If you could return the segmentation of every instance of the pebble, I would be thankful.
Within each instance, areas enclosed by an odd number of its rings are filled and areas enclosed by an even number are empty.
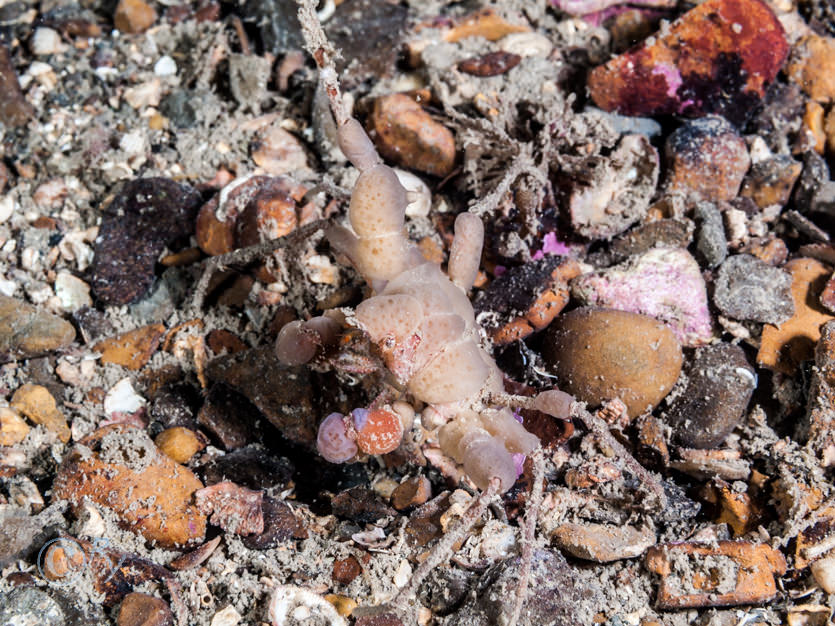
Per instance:
[[[168,456],[178,463],[185,464],[198,452],[204,449],[208,442],[198,433],[190,429],[180,426],[176,426],[163,431],[155,438],[155,443],[162,453]]]
[[[550,368],[558,378],[560,389],[572,394],[579,400],[597,406],[617,396],[627,404],[629,416],[633,418],[654,407],[669,393],[679,376],[682,365],[681,347],[670,328],[650,317],[629,312],[598,308],[581,308],[562,315],[548,329],[543,346],[543,355]]]
[[[162,454],[144,431],[124,424],[118,424],[101,428],[79,442],[64,458],[53,485],[53,499],[65,499],[79,506],[85,498],[111,509],[124,524],[162,547],[170,548],[202,542],[205,534],[206,518],[191,503],[193,494],[202,487],[202,483],[191,471]]]
[[[521,624],[592,624],[596,613],[604,608],[601,592],[595,583],[581,579],[558,551],[547,549],[534,549],[529,594],[523,605]],[[512,557],[496,564],[487,569],[476,586],[478,593],[471,594],[466,603],[444,622],[452,626],[486,626],[503,623],[509,607],[517,592],[521,566],[521,557]]]
[[[714,268],[722,263],[727,256],[727,243],[722,215],[714,203],[702,202],[693,209],[693,216],[697,224],[696,243],[696,249],[707,268]]]
[[[0,87],[0,122],[11,128],[21,126],[29,122],[33,115],[33,107],[26,99],[21,89],[8,48],[5,44],[0,44]]]
[[[151,324],[99,341],[91,348],[102,355],[100,359],[102,363],[119,365],[127,369],[136,371],[145,366],[157,348],[165,331],[165,326],[161,324]]]
[[[119,0],[114,13],[114,24],[116,28],[124,33],[133,34],[141,33],[148,29],[157,20],[157,14],[153,7],[141,0]]]
[[[210,623],[210,626],[236,626],[241,622],[242,617],[231,604],[223,609],[214,614]]]
[[[0,295],[0,355],[15,357],[30,357],[57,350],[68,346],[75,338],[75,330],[71,324],[57,316],[41,311],[35,306],[7,296]]]
[[[743,182],[740,195],[744,197],[750,197],[761,208],[777,205],[781,207],[786,205],[796,182],[802,172],[802,164],[787,155],[779,155],[753,164]]]
[[[664,417],[673,429],[674,436],[681,445],[690,448],[717,448],[742,419],[757,382],[757,378],[753,367],[748,363],[743,349],[736,345],[725,343],[717,343],[697,350],[684,369],[686,384],[682,392],[675,398]]]
[[[734,319],[755,321],[779,325],[790,319],[794,313],[794,303],[792,299],[792,275],[779,268],[773,267],[753,256],[745,254],[738,254],[727,259],[720,268],[715,282],[714,303],[721,312]]]
[[[246,406],[242,406],[239,395],[230,391],[223,385],[213,385],[210,390],[203,405],[197,413],[197,420],[219,443],[223,449],[230,451],[235,450],[258,440],[257,434],[256,421]]]
[[[757,604],[769,601],[778,594],[774,578],[785,573],[787,567],[785,559],[781,553],[768,545],[741,541],[719,541],[712,544],[688,542],[660,544],[651,548],[647,553],[646,564],[649,570],[662,577],[658,588],[656,607],[660,609],[676,609]],[[733,566],[717,569],[717,560],[732,560]],[[692,583],[696,577],[702,582],[697,586]]]
[[[476,57],[472,57],[459,62],[458,69],[464,73],[480,77],[488,77],[501,75],[509,71],[515,67],[520,63],[522,56],[502,50],[499,50]]]
[[[196,215],[201,199],[200,194],[192,188],[165,178],[142,178],[127,182],[103,212],[103,218],[96,241],[91,283],[93,294],[97,301],[106,305],[119,305],[131,303],[143,297],[153,284],[155,276],[154,269],[161,252],[170,244],[193,233]]]
[[[434,119],[418,104],[409,96],[402,94],[392,94],[375,99],[369,121],[369,133],[383,158],[400,166],[417,170],[435,176],[444,177],[450,174],[455,166],[455,141],[452,132]]]
[[[628,525],[616,526],[605,524],[593,524],[563,523],[551,532],[551,538],[561,549],[578,558],[603,563],[638,557],[657,542],[655,533],[647,527],[637,528]]]
[[[814,100],[825,103],[835,100],[835,38],[811,34],[802,38],[794,45],[788,62],[786,66],[786,72],[790,79],[799,85],[804,92]]]
[[[689,198],[711,202],[730,201],[736,197],[750,164],[750,159],[745,141],[734,127],[720,116],[710,116],[703,118],[687,121],[670,135],[665,145],[665,155],[669,169],[665,188],[668,193],[681,194]]]
[[[395,489],[391,497],[392,506],[399,511],[403,511],[410,508],[422,505],[431,497],[431,482],[424,476],[415,476],[399,484]]]
[[[174,626],[174,617],[167,603],[163,600],[145,593],[134,592],[126,595],[120,607],[117,619],[117,626]]]
[[[65,444],[70,440],[71,432],[65,417],[58,408],[55,400],[46,387],[33,384],[25,384],[16,390],[11,400],[11,407],[37,424],[43,426],[49,431],[53,433]]]
[[[363,524],[372,524],[387,516],[396,516],[397,512],[387,505],[371,490],[361,486],[357,486],[340,492],[331,499],[332,514]]]
[[[46,55],[57,54],[63,51],[66,47],[61,40],[60,34],[52,28],[44,27],[39,27],[35,29],[30,42],[32,53],[37,56]]]
[[[154,65],[154,74],[160,77],[164,77],[176,75],[177,69],[177,65],[173,58],[167,55],[162,55]]]
[[[308,170],[308,163],[306,150],[300,141],[292,134],[284,129],[278,124],[272,124],[257,133],[250,146],[250,153],[254,162],[268,174],[275,176],[280,176],[300,171]]]
[[[625,135],[609,157],[596,156],[576,162],[577,171],[567,170],[565,188],[569,189],[567,202],[573,228],[582,236],[593,239],[609,239],[621,233],[645,216],[656,187],[659,173],[659,156],[647,137],[637,134]]]
[[[55,292],[61,303],[62,308],[68,312],[74,312],[81,308],[92,306],[93,302],[90,296],[90,287],[87,283],[66,271],[62,271],[57,274],[54,284]]]
[[[349,556],[343,559],[340,559],[334,562],[332,574],[332,579],[336,582],[346,585],[350,584],[354,579],[362,573],[362,569],[358,560],[353,556]]]
[[[611,242],[609,252],[615,262],[623,261],[632,256],[639,255],[644,253],[655,247],[676,248],[686,248],[691,242],[693,238],[693,224],[688,220],[668,218],[653,221],[637,225],[626,233]]]
[[[23,441],[29,432],[29,427],[24,420],[15,409],[8,407],[0,407],[0,446],[13,446]]]
[[[584,274],[572,281],[571,292],[581,303],[651,316],[668,325],[684,347],[695,347],[709,342],[712,337],[712,322],[708,307],[706,286],[697,262],[685,249],[654,248],[642,254],[631,258],[623,263],[600,271]]]
[[[119,413],[128,414],[132,414],[144,408],[146,404],[146,400],[135,391],[130,378],[126,377],[117,382],[106,394],[103,400],[103,406],[106,413],[110,416]]]
[[[689,11],[638,48],[620,55],[590,73],[588,84],[592,99],[601,109],[633,115],[681,114],[690,115],[719,114],[736,123],[745,119],[764,94],[766,86],[774,80],[788,55],[789,48],[782,25],[763,0],[708,0]]]
[[[814,348],[821,335],[820,329],[826,322],[835,318],[823,308],[819,301],[819,296],[832,272],[831,268],[814,259],[806,258],[797,258],[788,262],[785,267],[792,275],[791,291],[794,304],[794,315],[778,327],[770,324],[763,327],[760,349],[757,355],[757,365],[791,375],[800,363],[813,358]]]
[[[284,502],[265,495],[262,505],[264,523],[264,531],[259,534],[242,537],[243,544],[248,548],[254,550],[262,550],[271,549],[293,539],[304,539],[308,537],[308,533],[303,522],[298,519],[289,505]]]

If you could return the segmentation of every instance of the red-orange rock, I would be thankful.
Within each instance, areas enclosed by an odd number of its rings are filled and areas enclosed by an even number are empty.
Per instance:
[[[123,32],[132,34],[144,32],[156,21],[157,15],[153,7],[142,0],[120,0],[116,8],[114,16],[114,24],[116,28]]]
[[[593,101],[602,109],[633,115],[670,114],[702,115],[708,113],[718,113],[735,122],[745,119],[754,104],[763,96],[766,85],[773,81],[786,59],[789,48],[783,28],[777,18],[762,0],[708,0],[685,14],[668,28],[651,37],[639,49],[620,55],[591,72],[588,83]]]
[[[376,99],[369,121],[370,134],[382,156],[398,165],[441,177],[448,175],[455,168],[455,141],[452,133],[448,128],[437,122],[411,98],[403,94],[390,94]]]

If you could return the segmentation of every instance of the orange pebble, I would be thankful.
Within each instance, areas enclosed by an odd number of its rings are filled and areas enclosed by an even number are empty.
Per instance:
[[[403,433],[403,427],[399,415],[390,408],[380,408],[376,409],[356,409],[352,413],[357,434],[357,444],[360,450],[367,454],[383,454],[394,451],[400,444]]]

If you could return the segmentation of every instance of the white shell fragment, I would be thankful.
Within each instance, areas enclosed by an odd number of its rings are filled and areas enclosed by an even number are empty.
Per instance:
[[[298,623],[298,615],[303,615],[307,618],[314,617],[333,626],[347,626],[346,621],[341,617],[333,606],[322,597],[303,588],[291,585],[280,585],[275,588],[269,607],[269,618],[273,626],[292,626]]]

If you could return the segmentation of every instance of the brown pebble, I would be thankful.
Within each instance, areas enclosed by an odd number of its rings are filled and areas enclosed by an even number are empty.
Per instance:
[[[648,316],[617,310],[594,308],[580,308],[559,316],[547,331],[543,347],[543,355],[550,368],[558,378],[561,389],[594,406],[616,397],[624,401],[632,418],[654,407],[669,393],[679,376],[683,359],[680,345],[669,327]]]
[[[298,221],[295,201],[286,190],[287,186],[281,179],[269,179],[259,189],[238,218],[236,225],[237,233],[237,246],[242,247],[249,246],[286,235],[293,231],[298,226]]]
[[[785,206],[788,200],[795,183],[802,171],[802,165],[787,155],[781,155],[753,164],[744,180],[740,195],[752,198],[759,207],[763,208],[773,205]]]
[[[391,501],[395,509],[402,511],[412,507],[419,506],[425,503],[431,496],[431,482],[424,476],[415,476],[398,485],[392,494]]]
[[[218,356],[224,354],[233,354],[247,349],[247,345],[236,335],[230,331],[225,329],[215,329],[208,333],[206,340],[207,345],[214,355]]]
[[[274,548],[283,543],[295,539],[307,539],[308,533],[303,522],[298,519],[289,505],[282,501],[266,496],[263,500],[262,506],[264,521],[264,530],[261,534],[242,537],[243,545],[252,550],[264,550]]]
[[[174,622],[173,615],[167,603],[161,599],[144,593],[134,593],[127,594],[122,602],[117,619],[117,626],[173,626]]]
[[[786,72],[790,79],[797,83],[805,93],[815,100],[824,103],[835,100],[835,38],[813,34],[804,37],[795,44],[786,67]]]
[[[185,464],[198,452],[206,447],[207,443],[204,437],[192,430],[181,426],[176,426],[163,431],[156,437],[155,442],[160,451],[168,456],[178,463]]]
[[[145,366],[157,348],[166,329],[163,324],[150,324],[98,342],[91,348],[97,352],[101,353],[101,362],[119,365],[131,370],[138,370]]]
[[[189,469],[162,455],[144,431],[125,424],[117,424],[99,429],[79,442],[84,447],[71,450],[64,458],[53,485],[53,499],[65,499],[78,505],[87,498],[114,511],[124,524],[163,547],[172,548],[202,541],[205,534],[206,518],[191,503],[193,495],[203,484]]]
[[[304,146],[296,137],[278,125],[273,124],[257,133],[250,146],[252,160],[267,173],[274,176],[289,174],[308,168],[307,155]]]
[[[208,255],[215,256],[228,253],[235,249],[235,240],[236,236],[235,223],[237,213],[229,214],[224,221],[216,217],[217,201],[209,201],[201,207],[197,217],[195,228],[195,236],[198,246]]]
[[[480,77],[488,77],[500,75],[505,73],[519,64],[521,60],[521,56],[516,54],[501,50],[460,61],[458,66],[461,71],[465,73]]]
[[[57,316],[42,311],[35,306],[0,294],[0,355],[4,354],[15,357],[30,357],[53,351],[67,346],[75,339],[75,330],[71,324]]]
[[[55,399],[46,387],[32,384],[25,384],[16,390],[11,401],[11,407],[37,424],[42,425],[49,431],[57,435],[62,442],[66,443],[70,440],[71,432],[66,419],[57,407]]]
[[[135,34],[144,32],[156,21],[157,15],[153,7],[141,0],[119,0],[114,15],[114,24],[116,28],[124,33]]]
[[[576,557],[601,563],[605,563],[639,556],[656,542],[655,533],[647,528],[636,528],[629,526],[616,526],[605,524],[586,524],[566,523],[560,525],[551,533],[551,537],[559,547]]]
[[[336,582],[347,585],[351,583],[356,577],[362,573],[362,569],[358,560],[353,555],[346,558],[335,561],[333,566],[332,579]]]
[[[0,446],[13,446],[21,442],[25,438],[29,431],[29,427],[16,410],[8,407],[0,407]]]
[[[369,132],[382,156],[386,159],[399,165],[440,177],[446,176],[452,172],[455,166],[455,141],[452,132],[434,119],[419,105],[411,98],[402,94],[393,94],[376,98],[369,121]]]
[[[669,168],[666,190],[670,193],[684,194],[696,200],[703,200],[712,202],[732,200],[736,197],[749,166],[750,160],[746,143],[734,127],[719,116],[709,116],[704,118],[688,121],[671,134],[665,146],[665,154]]]
[[[0,45],[0,122],[10,127],[17,127],[25,124],[32,118],[34,110],[32,106],[26,99],[20,87],[11,57],[7,47],[4,43]]]

